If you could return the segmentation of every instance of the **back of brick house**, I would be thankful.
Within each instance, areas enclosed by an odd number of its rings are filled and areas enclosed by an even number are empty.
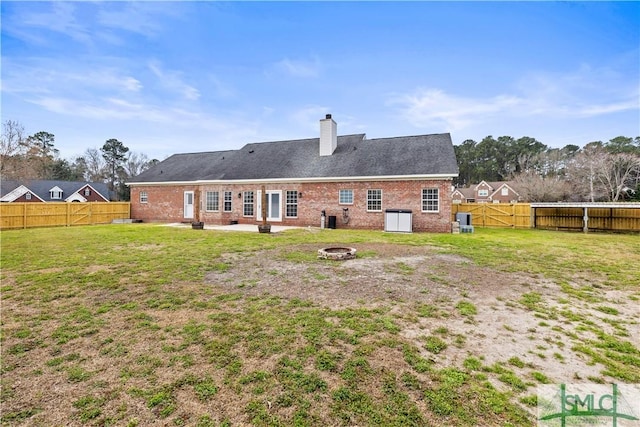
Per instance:
[[[258,224],[262,222],[262,190],[266,193],[267,220],[270,224],[293,226],[319,226],[334,216],[336,228],[367,229],[383,230],[386,210],[394,208],[412,212],[412,231],[450,232],[451,228],[451,186],[458,169],[450,134],[438,134],[366,140],[365,134],[338,136],[336,122],[328,115],[320,123],[320,138],[247,144],[239,150],[178,154],[172,156],[130,181],[132,218],[154,222],[182,222],[201,221],[211,224],[224,225],[233,223]]]

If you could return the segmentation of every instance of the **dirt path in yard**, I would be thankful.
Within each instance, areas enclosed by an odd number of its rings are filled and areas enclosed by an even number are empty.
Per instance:
[[[587,357],[571,350],[572,342],[565,332],[572,329],[562,317],[548,317],[525,306],[522,302],[523,295],[537,293],[545,307],[567,310],[587,316],[610,334],[609,325],[601,319],[633,319],[638,317],[637,308],[627,299],[622,291],[611,291],[609,297],[603,300],[614,301],[619,316],[610,317],[582,300],[567,302],[567,296],[556,283],[547,279],[522,273],[507,273],[475,265],[472,261],[459,256],[440,253],[436,248],[387,244],[357,244],[358,259],[344,261],[297,262],[296,254],[317,253],[318,245],[305,245],[246,254],[225,254],[221,260],[230,266],[226,271],[209,273],[207,282],[226,291],[253,296],[271,295],[287,299],[309,300],[320,306],[334,309],[352,307],[368,308],[385,307],[400,327],[402,336],[416,342],[422,349],[426,337],[436,335],[446,342],[446,349],[436,354],[423,349],[423,354],[440,366],[461,366],[469,356],[480,357],[484,366],[500,362],[506,364],[522,378],[533,383],[532,372],[542,372],[553,383],[602,378],[602,366],[590,363]],[[626,326],[630,336],[639,336],[638,323],[630,322]],[[459,302],[476,308],[475,314],[464,314]],[[515,356],[523,362],[515,365],[506,363]]]

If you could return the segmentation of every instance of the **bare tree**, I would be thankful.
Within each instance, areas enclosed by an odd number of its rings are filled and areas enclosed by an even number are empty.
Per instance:
[[[636,188],[640,174],[640,155],[629,152],[620,151],[612,153],[601,143],[589,143],[574,158],[570,166],[568,175],[574,189],[574,193],[592,202],[600,200],[612,201],[618,201],[623,199],[627,196],[629,191]]]
[[[530,170],[516,175],[513,180],[513,184],[517,189],[523,199],[528,202],[549,202],[564,201],[568,199],[570,192],[570,187],[566,181],[560,177],[556,176],[542,176],[536,172]]]
[[[607,192],[607,197],[609,201],[616,202],[628,195],[629,190],[634,190],[637,183],[637,178],[640,173],[640,156],[631,153],[622,152],[614,154],[610,154],[606,156],[606,160],[598,174],[598,178]]]
[[[587,144],[573,159],[568,168],[568,178],[573,190],[573,199],[576,201],[582,201],[586,200],[592,202],[606,199],[606,192],[599,177],[599,173],[605,168],[606,159],[608,155],[601,142]]]
[[[106,164],[100,151],[95,148],[88,148],[85,152],[81,160],[77,159],[76,162],[82,162],[85,173],[84,177],[87,181],[96,182],[102,182],[106,176]]]
[[[16,121],[6,120],[2,125],[2,133],[0,137],[0,176],[4,179],[19,179],[21,174],[21,170],[23,166],[25,144],[24,129],[23,125]]]
[[[150,166],[150,162],[148,156],[143,153],[131,152],[125,161],[123,166],[125,174],[129,178],[134,177],[145,171]]]

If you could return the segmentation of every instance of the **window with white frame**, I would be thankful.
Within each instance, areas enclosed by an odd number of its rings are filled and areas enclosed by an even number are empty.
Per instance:
[[[367,211],[377,212],[382,211],[382,189],[372,189],[367,191]]]
[[[298,217],[298,191],[294,190],[289,190],[291,191],[286,191],[286,217]]]
[[[232,192],[230,191],[225,191],[224,194],[224,212],[231,212],[232,210]]]
[[[343,189],[339,190],[339,204],[353,204],[353,190],[351,189]]]
[[[489,193],[490,192],[486,189],[480,189],[482,190],[478,190],[478,196],[481,197],[488,197]]]
[[[145,191],[141,191],[139,195],[140,204],[141,203],[147,203],[148,201],[148,193]]]
[[[245,191],[243,194],[243,215],[246,216],[253,216],[254,214],[254,192],[252,191]]]
[[[50,195],[51,199],[57,199],[55,200],[62,199],[63,191],[57,187],[54,187],[54,188],[50,190]]]
[[[28,191],[25,195],[25,199],[27,200],[31,200],[32,198],[32,194],[29,192]]]
[[[90,188],[86,187],[84,190],[84,196],[89,196],[91,195],[91,191]]]
[[[422,189],[422,212],[439,212],[439,192],[438,188],[428,188],[426,189]]]
[[[206,211],[219,211],[219,192],[217,191],[207,191],[206,194]]]
[[[502,187],[501,191],[501,195],[504,196],[508,196],[509,194],[509,189],[506,187]]]

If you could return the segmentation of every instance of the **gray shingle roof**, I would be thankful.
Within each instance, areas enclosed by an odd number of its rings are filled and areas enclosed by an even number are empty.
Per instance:
[[[364,134],[338,136],[336,151],[330,156],[319,156],[319,138],[257,143],[251,143],[238,150],[199,153],[175,154],[129,181],[131,183],[213,180],[242,180],[297,179],[343,177],[390,176],[407,175],[445,175],[454,176],[459,173],[450,134],[439,134],[373,139],[366,139]]]
[[[107,184],[99,182],[75,181],[47,180],[27,180],[23,181],[11,180],[3,180],[0,184],[0,198],[22,185],[26,187],[39,197],[46,202],[57,201],[58,203],[61,199],[51,199],[50,190],[57,186],[63,191],[63,199],[68,197],[88,184],[95,190],[108,200],[110,200],[110,193]]]

